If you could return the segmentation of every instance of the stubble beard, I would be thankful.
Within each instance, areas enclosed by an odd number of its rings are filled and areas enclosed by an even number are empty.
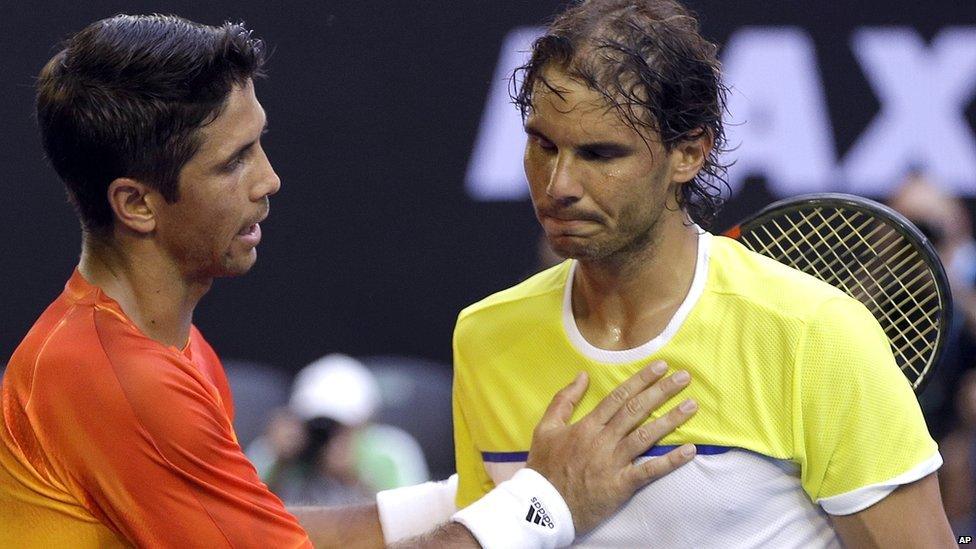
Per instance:
[[[221,253],[215,254],[207,247],[185,250],[178,256],[178,260],[183,267],[185,275],[191,279],[203,281],[219,278],[233,278],[245,275],[252,269],[256,262],[256,257],[250,257],[257,250],[240,251],[231,249],[236,243],[232,243]]]
[[[662,202],[643,223],[634,219],[637,215],[624,216],[622,227],[617,229],[615,234],[603,239],[588,239],[584,242],[562,245],[550,239],[550,245],[555,253],[565,258],[571,258],[586,263],[624,264],[632,262],[636,258],[645,256],[647,252],[655,246],[659,239],[661,221],[664,216],[665,204]]]
[[[256,254],[256,249],[251,249],[246,252],[246,257],[236,257],[228,251],[223,257],[218,269],[220,270],[214,274],[214,278],[230,278],[242,276],[246,274],[253,268],[257,261]]]

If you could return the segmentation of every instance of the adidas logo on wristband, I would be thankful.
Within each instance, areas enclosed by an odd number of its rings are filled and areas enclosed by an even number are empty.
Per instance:
[[[550,529],[554,529],[555,527],[549,514],[536,497],[532,497],[530,506],[525,519],[528,522],[547,527]]]
[[[499,548],[523,548],[552,549],[571,545],[575,537],[575,529],[571,512],[559,492],[539,473],[529,468],[522,468],[510,479],[501,483],[483,497],[456,513],[452,519],[466,527],[482,547]],[[527,511],[518,511],[525,508],[527,502],[529,507]]]

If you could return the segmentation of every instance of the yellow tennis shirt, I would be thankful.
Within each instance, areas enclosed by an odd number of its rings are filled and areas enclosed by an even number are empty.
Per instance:
[[[725,546],[828,547],[840,544],[824,513],[847,514],[863,510],[901,486],[934,472],[942,463],[909,383],[897,367],[886,335],[868,310],[840,290],[744,248],[736,241],[704,233],[699,236],[696,270],[689,293],[661,335],[634,349],[612,351],[592,347],[579,332],[572,314],[571,292],[576,263],[572,259],[464,309],[459,316],[454,335],[455,384],[453,396],[459,508],[470,504],[524,465],[533,430],[553,395],[583,370],[589,373],[590,387],[576,411],[574,421],[586,414],[617,385],[654,359],[666,360],[671,371],[684,368],[692,374],[692,385],[661,409],[661,413],[691,396],[701,407],[696,415],[644,455],[647,460],[689,441],[699,446],[699,455],[687,466],[641,490],[622,510],[576,544],[587,548],[644,546],[697,547],[715,543]]]

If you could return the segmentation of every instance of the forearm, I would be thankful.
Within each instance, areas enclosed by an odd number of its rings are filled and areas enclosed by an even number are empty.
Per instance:
[[[326,548],[339,547],[346,549],[384,548],[384,540],[376,505],[368,504],[359,506],[333,507],[289,507],[288,511],[294,515],[305,530],[316,548]]]
[[[845,547],[856,548],[905,547],[915,548],[958,547],[942,507],[936,475],[933,473],[924,478],[898,488],[885,498],[862,511],[849,515],[831,517],[832,523]]]
[[[480,548],[479,544],[467,528],[457,522],[449,522],[440,526],[429,533],[392,545],[395,549],[413,549],[431,547],[457,548],[462,549],[470,548],[475,549]]]
[[[425,547],[478,548],[483,543],[489,547],[517,547],[529,549],[550,549],[569,545],[574,537],[573,519],[570,511],[557,490],[537,471],[522,469],[510,479],[495,487],[492,491],[457,513],[453,513],[457,476],[445,483],[433,483],[383,492],[378,496],[381,525],[393,547],[404,549]],[[524,509],[538,509],[546,518],[545,524],[526,521]],[[426,510],[425,516],[412,513],[417,509]]]
[[[315,548],[325,548],[340,547],[344,549],[359,549],[384,547],[384,540],[376,505],[370,504],[361,506],[337,507],[328,508],[320,507],[289,507],[288,511],[294,515],[308,534]],[[412,549],[430,547],[457,548],[462,549],[479,549],[480,545],[467,528],[457,522],[448,522],[425,534],[399,542],[391,546],[398,549]]]

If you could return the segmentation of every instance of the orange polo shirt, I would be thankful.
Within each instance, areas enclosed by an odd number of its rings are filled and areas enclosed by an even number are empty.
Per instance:
[[[263,484],[237,442],[232,425],[233,409],[229,386],[218,356],[194,326],[185,350],[168,347],[143,335],[114,301],[75,271],[62,293],[39,318],[15,352],[5,372],[0,399],[0,547],[95,547],[133,545],[154,547],[311,547],[307,535],[274,494]]]

